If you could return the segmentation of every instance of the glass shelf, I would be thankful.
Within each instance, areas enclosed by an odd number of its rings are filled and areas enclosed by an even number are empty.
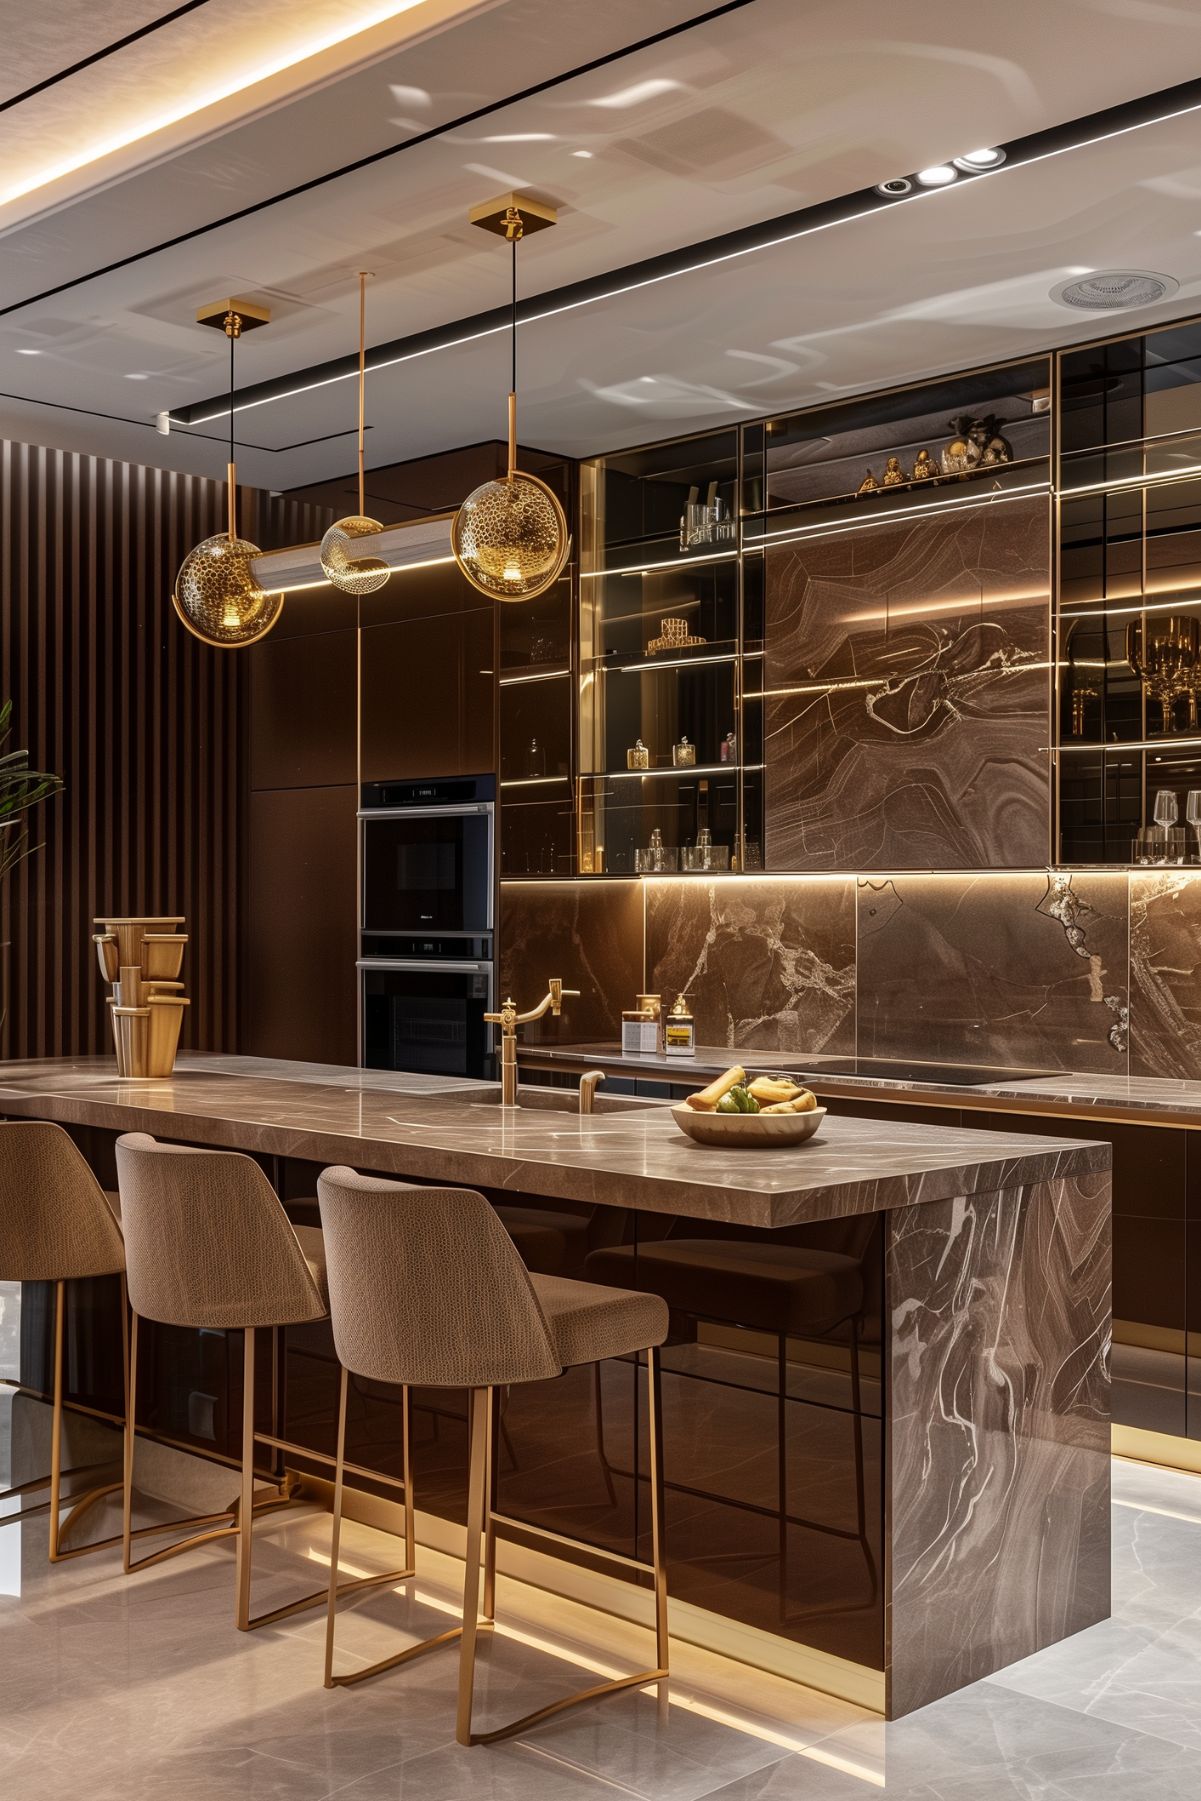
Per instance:
[[[540,669],[534,669],[524,672],[510,671],[499,676],[497,684],[501,687],[521,686],[537,682],[566,679],[572,675],[571,667],[567,664],[559,666],[550,666]]]

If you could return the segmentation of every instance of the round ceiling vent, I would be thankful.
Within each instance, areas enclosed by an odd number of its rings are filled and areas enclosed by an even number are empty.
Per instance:
[[[1087,311],[1110,311],[1150,305],[1175,295],[1180,283],[1170,276],[1143,271],[1100,271],[1056,285],[1051,291],[1051,298],[1064,306]]]

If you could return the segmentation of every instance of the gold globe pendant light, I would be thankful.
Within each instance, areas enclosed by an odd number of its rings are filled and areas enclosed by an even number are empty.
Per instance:
[[[370,272],[359,271],[359,320],[358,433],[358,514],[339,519],[327,529],[320,546],[320,561],[326,578],[342,592],[358,597],[374,594],[385,585],[391,573],[390,566],[378,556],[362,555],[362,541],[380,533],[383,528],[379,522],[365,515],[365,471],[364,448],[365,421],[365,291]]]
[[[186,628],[197,638],[214,648],[235,649],[261,641],[279,620],[285,599],[283,593],[270,593],[259,586],[252,573],[252,562],[262,554],[257,546],[237,535],[237,484],[234,451],[234,348],[244,329],[269,322],[269,313],[231,301],[198,312],[198,322],[221,327],[228,338],[230,349],[230,440],[227,473],[228,530],[201,541],[188,555],[179,569],[172,596],[175,611]]]
[[[527,230],[555,224],[554,212],[515,194],[502,201],[474,210],[470,221],[504,236],[512,248],[511,384],[508,399],[508,456],[506,477],[483,484],[471,493],[459,508],[452,525],[452,550],[460,570],[478,591],[501,601],[524,601],[541,595],[559,578],[570,554],[571,540],[563,507],[545,482],[517,469],[516,356],[517,322],[517,245]]]

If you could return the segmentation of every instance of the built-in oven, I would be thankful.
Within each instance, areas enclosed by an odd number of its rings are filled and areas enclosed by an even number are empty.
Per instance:
[[[494,977],[491,957],[463,954],[491,947],[480,940],[441,941],[442,954],[362,956],[358,964],[361,989],[362,1063],[366,1068],[411,1071],[458,1077],[481,1078],[491,1075],[492,1030],[484,1016],[494,1010]],[[374,948],[368,940],[364,951]]]
[[[364,785],[360,804],[362,932],[374,934],[451,933],[470,935],[493,931],[495,808],[495,780],[492,776],[431,781],[380,782]]]
[[[495,876],[495,780],[491,777],[372,783],[361,790],[361,903],[359,957],[361,1063],[366,1067],[485,1079],[493,1075],[493,1031],[484,1016],[495,1009],[493,916]]]

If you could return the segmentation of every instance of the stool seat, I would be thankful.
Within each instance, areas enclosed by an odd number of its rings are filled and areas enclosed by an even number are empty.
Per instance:
[[[668,1332],[668,1307],[657,1294],[608,1287],[557,1276],[531,1273],[532,1283],[557,1355],[564,1368],[628,1355],[662,1342]]]
[[[670,1238],[636,1246],[628,1245],[596,1250],[587,1259],[588,1274],[602,1281],[636,1286],[659,1296],[674,1310],[780,1333],[824,1333],[859,1311],[864,1300],[860,1261],[843,1253],[760,1241]]]

